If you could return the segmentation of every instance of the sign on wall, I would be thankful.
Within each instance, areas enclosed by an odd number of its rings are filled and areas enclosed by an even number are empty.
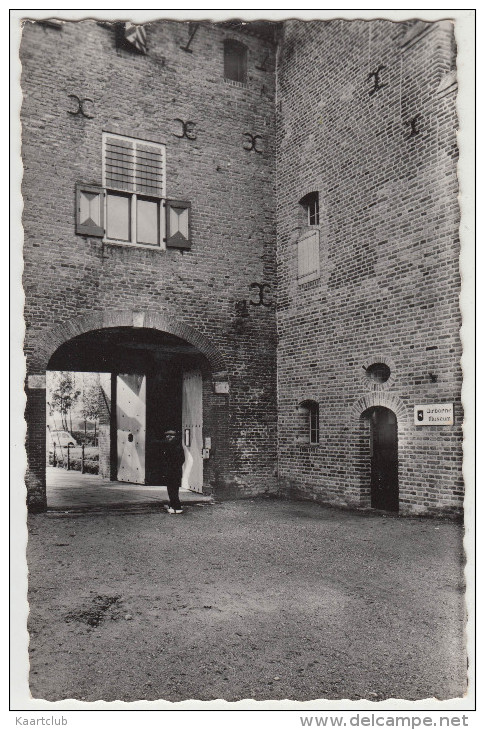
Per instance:
[[[453,403],[449,403],[447,404],[438,404],[416,405],[414,408],[414,425],[454,425],[454,410]]]

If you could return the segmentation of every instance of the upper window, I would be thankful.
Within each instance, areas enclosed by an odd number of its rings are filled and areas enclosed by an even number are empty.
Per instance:
[[[319,205],[319,197],[318,192],[311,192],[300,199],[299,203],[300,209],[300,220],[302,228],[297,242],[298,246],[298,283],[302,284],[319,279],[320,275],[320,233],[319,226],[320,222]]]
[[[162,202],[165,190],[165,145],[150,143],[110,134],[104,135],[103,174],[103,182],[106,189],[106,239],[146,245],[160,246],[164,235],[163,227]]]
[[[103,186],[76,184],[76,232],[81,235],[104,237],[105,241],[163,248],[191,249],[191,203],[186,201],[166,199],[165,194],[165,145],[107,133],[103,137]]]
[[[319,225],[319,196],[318,192],[310,192],[301,199],[299,203],[303,210],[306,225]]]
[[[241,83],[246,83],[247,77],[247,50],[245,46],[237,41],[233,40],[226,40],[224,43],[224,79]]]

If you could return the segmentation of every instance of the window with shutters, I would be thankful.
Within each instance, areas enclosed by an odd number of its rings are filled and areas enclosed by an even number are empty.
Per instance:
[[[306,194],[299,202],[301,230],[297,242],[298,251],[297,255],[298,263],[298,283],[303,284],[320,278],[320,224],[319,201],[318,191]]]
[[[247,49],[243,44],[231,39],[224,41],[224,80],[231,81],[241,84],[246,84],[247,78]]]
[[[76,191],[77,217],[76,232],[81,235],[101,236],[108,242],[149,247],[191,249],[190,217],[191,207],[190,202],[167,199],[165,189],[165,145],[109,133],[103,133],[103,187],[77,184]]]

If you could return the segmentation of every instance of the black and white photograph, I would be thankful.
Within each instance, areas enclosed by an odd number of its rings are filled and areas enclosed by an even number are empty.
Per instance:
[[[21,647],[13,657],[12,694],[14,710],[206,709],[339,710],[453,710],[462,727],[474,703],[473,256],[473,138],[474,10],[291,11],[112,10],[16,10],[11,17],[18,74],[18,158],[15,162],[19,202],[13,261],[18,267],[19,347],[16,415],[20,422],[17,469],[12,480],[13,552],[20,566],[12,594]]]

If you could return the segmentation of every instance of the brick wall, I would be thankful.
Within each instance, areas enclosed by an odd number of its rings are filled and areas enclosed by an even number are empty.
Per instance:
[[[150,24],[147,29],[149,53],[145,56],[116,48],[113,27],[92,21],[65,23],[61,30],[28,21],[24,26],[21,48],[23,104],[22,109],[22,139],[25,248],[26,348],[29,374],[45,371],[53,331],[64,326],[67,340],[73,319],[93,314],[138,311],[159,313],[201,334],[225,361],[230,382],[230,396],[218,396],[219,409],[229,408],[229,427],[220,425],[225,444],[214,443],[219,461],[212,466],[221,496],[225,489],[240,496],[275,489],[276,436],[275,353],[276,329],[274,308],[250,307],[251,316],[240,325],[235,314],[235,302],[252,296],[251,282],[264,282],[275,287],[274,157],[274,73],[256,69],[268,52],[270,68],[274,69],[274,49],[265,40],[202,23],[192,43],[192,55],[180,49],[188,40],[188,24],[167,21]],[[192,202],[192,250],[185,253],[105,244],[100,239],[75,235],[75,183],[102,183],[102,130],[167,144],[167,196]],[[248,81],[245,87],[227,84],[223,78],[223,40],[236,37],[248,47]],[[94,100],[88,107],[93,119],[68,113],[76,107],[69,94]],[[29,483],[34,488],[42,482],[42,466],[35,449],[29,447],[30,464],[36,475]],[[29,444],[44,442],[46,426],[37,428],[29,410]],[[176,118],[195,122],[196,141],[177,137],[181,127]],[[247,132],[261,135],[262,154],[242,148]]]
[[[460,287],[456,161],[453,28],[450,23],[399,23],[331,20],[327,22],[286,21],[278,55],[277,126],[278,349],[279,474],[281,494],[346,505],[369,506],[369,432],[361,415],[368,406],[384,405],[398,414],[400,512],[460,513],[463,495],[461,466],[460,329],[459,293]],[[319,191],[321,278],[301,286],[297,280],[297,242],[302,227],[298,201],[310,191]],[[299,443],[298,404],[310,398],[320,403],[320,443],[316,447]],[[454,402],[455,426],[414,426],[413,405]],[[364,369],[374,362],[387,362],[392,374],[387,383],[377,384],[368,379]],[[381,66],[377,90],[371,94],[375,77],[367,77]]]
[[[144,312],[147,323],[198,342],[215,370],[228,370],[230,396],[214,395],[210,375],[204,372],[204,417],[213,438],[213,456],[204,474],[220,496],[242,496],[274,490],[277,453],[280,493],[344,505],[368,506],[370,498],[367,408],[380,405],[395,411],[398,421],[400,512],[458,513],[462,505],[460,370],[459,255],[453,31],[450,23],[337,21],[322,22],[285,21],[277,52],[266,40],[208,23],[200,26],[188,54],[181,49],[189,37],[187,24],[167,21],[149,24],[147,57],[116,48],[113,27],[91,21],[65,24],[60,31],[35,22],[25,24],[22,47],[25,274],[28,373],[43,373],[53,349],[89,327],[133,325],[132,312]],[[193,246],[190,252],[152,250],[109,244],[74,233],[74,192],[76,182],[101,184],[101,142],[103,130],[167,144],[167,196],[192,202]],[[313,190],[320,194],[320,278],[302,285],[297,282],[297,242],[303,227],[300,199]],[[31,496],[42,506],[44,407],[37,392],[30,392],[27,407]],[[223,40],[236,37],[248,46],[248,84],[244,87],[223,80]],[[455,426],[414,427],[414,404],[454,402]],[[235,303],[258,295],[248,287],[254,282],[269,283],[274,302],[278,269],[278,328],[273,307],[249,306],[249,318],[236,316]],[[308,399],[320,403],[320,445],[302,444],[299,404]],[[364,369],[376,362],[387,363],[392,374],[385,384],[370,381]],[[93,119],[73,115],[71,94],[92,100]],[[195,121],[196,141],[177,137],[181,125],[174,118]],[[261,153],[243,149],[246,133],[261,135]],[[276,395],[276,346],[278,336],[278,399]],[[268,52],[267,71],[259,69]],[[276,442],[276,408],[278,412],[278,453]]]

